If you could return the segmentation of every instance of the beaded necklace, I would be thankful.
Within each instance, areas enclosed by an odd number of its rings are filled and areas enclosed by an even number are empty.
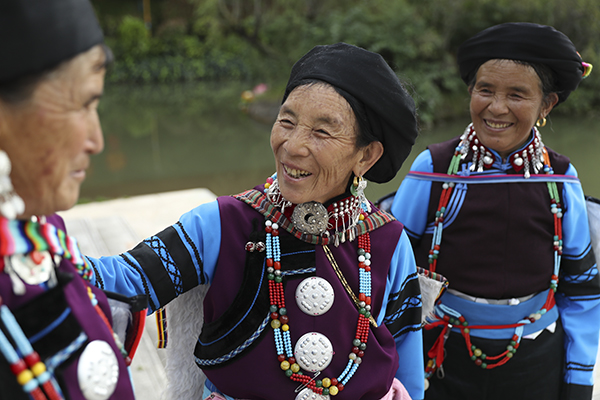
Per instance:
[[[463,316],[456,311],[441,304],[438,309],[441,319],[427,325],[428,329],[444,324],[442,335],[446,334],[449,326],[459,328],[466,342],[469,355],[476,365],[484,369],[491,369],[504,364],[510,360],[518,349],[522,336],[524,325],[533,323],[554,306],[554,294],[557,288],[560,263],[562,252],[562,210],[556,182],[547,182],[551,202],[550,211],[553,215],[554,223],[553,249],[554,253],[554,266],[547,298],[542,308],[514,324],[501,326],[504,328],[515,328],[515,333],[503,353],[495,356],[486,355],[482,350],[471,344],[470,335],[470,329],[494,329],[494,326],[470,326]],[[473,149],[473,159],[471,169],[481,171],[483,167],[489,167],[493,164],[492,153],[481,144],[471,123],[461,137],[461,141],[456,148],[448,169],[448,175],[456,175],[459,168],[460,161],[465,159],[469,151]],[[516,171],[523,169],[524,176],[527,180],[530,176],[530,167],[536,173],[542,169],[546,175],[554,175],[547,152],[538,131],[534,126],[534,138],[531,143],[522,150],[513,154],[509,160]],[[442,187],[442,192],[435,216],[433,238],[428,258],[430,272],[435,273],[441,248],[444,217],[452,192],[455,186],[454,182],[443,182]],[[443,341],[439,341],[428,354],[430,358],[426,366],[426,378],[430,377],[441,365],[443,358]]]
[[[25,392],[34,400],[64,400],[62,393],[53,375],[47,370],[46,366],[41,360],[39,354],[35,351],[13,315],[0,298],[0,318],[16,345],[17,349],[14,349],[6,335],[0,329],[0,352],[6,359],[10,365],[10,369]]]
[[[356,372],[361,363],[366,349],[369,330],[369,318],[371,318],[371,296],[370,237],[368,233],[358,236],[358,249],[359,287],[358,305],[359,313],[355,337],[352,343],[352,349],[348,357],[348,362],[345,368],[337,378],[330,378],[316,379],[304,374],[296,360],[293,352],[290,332],[289,319],[287,312],[281,273],[281,251],[279,239],[279,225],[267,219],[265,223],[266,241],[266,256],[267,276],[269,288],[271,324],[274,334],[274,339],[277,358],[281,368],[287,377],[318,394],[325,396],[330,395],[335,396],[341,391]]]

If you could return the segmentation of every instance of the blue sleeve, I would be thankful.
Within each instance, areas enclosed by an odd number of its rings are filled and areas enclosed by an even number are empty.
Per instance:
[[[403,223],[408,234],[411,239],[419,239],[425,230],[426,226],[427,213],[429,202],[432,181],[419,180],[411,178],[408,175],[402,182],[396,193],[391,209],[391,212],[397,220]],[[416,158],[411,167],[410,171],[433,172],[433,163],[430,151],[426,150]]]
[[[565,383],[572,385],[593,386],[593,371],[598,350],[600,326],[600,279],[595,259],[591,245],[585,199],[581,185],[577,183],[563,183],[563,217],[562,221],[563,241],[563,253],[561,259],[561,269],[558,290],[556,294],[556,300],[565,333]],[[575,168],[571,165],[566,174],[577,176]]]
[[[149,296],[149,313],[153,312],[184,292],[200,284],[210,283],[213,277],[220,247],[221,233],[220,217],[218,203],[214,201],[199,206],[184,214],[177,223],[144,240],[133,249],[122,254],[97,259],[86,257],[94,272],[92,283],[103,289],[129,296],[144,294]]]
[[[420,291],[416,271],[416,266],[411,245],[407,235],[403,231],[392,258],[385,291],[384,297],[388,302],[386,306],[377,317],[377,325],[386,324],[396,340],[396,347],[399,357],[399,367],[395,375],[398,380],[405,386],[412,399],[424,399],[424,380],[423,347],[421,327],[420,323],[421,317],[421,302]]]

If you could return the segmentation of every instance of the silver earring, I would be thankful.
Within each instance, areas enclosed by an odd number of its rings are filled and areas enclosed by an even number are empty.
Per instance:
[[[25,209],[25,205],[22,199],[13,189],[12,183],[10,179],[11,165],[10,159],[5,151],[0,150],[0,212],[6,219],[14,219],[18,215],[22,214]]]

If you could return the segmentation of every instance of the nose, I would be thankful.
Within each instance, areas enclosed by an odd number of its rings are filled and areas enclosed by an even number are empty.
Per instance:
[[[283,148],[290,156],[294,156],[303,157],[308,155],[309,151],[307,145],[308,135],[305,129],[299,126],[291,132],[283,144]]]
[[[97,112],[95,111],[90,118],[91,119],[89,127],[88,136],[86,142],[86,151],[91,154],[98,154],[103,150],[104,146],[104,142],[102,130]]]
[[[506,96],[500,95],[494,95],[488,108],[494,115],[501,115],[505,114],[509,112],[509,109],[507,100]]]

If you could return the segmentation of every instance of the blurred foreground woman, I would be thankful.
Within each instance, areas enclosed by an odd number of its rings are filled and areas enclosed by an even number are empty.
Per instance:
[[[0,398],[8,400],[29,399],[134,399],[126,364],[129,358],[124,345],[113,333],[110,308],[106,296],[89,283],[92,274],[75,241],[65,234],[63,221],[53,213],[71,208],[75,204],[92,155],[102,151],[103,139],[96,109],[102,94],[106,63],[110,61],[110,52],[103,45],[103,37],[89,0],[1,0],[0,8],[0,256]]]

